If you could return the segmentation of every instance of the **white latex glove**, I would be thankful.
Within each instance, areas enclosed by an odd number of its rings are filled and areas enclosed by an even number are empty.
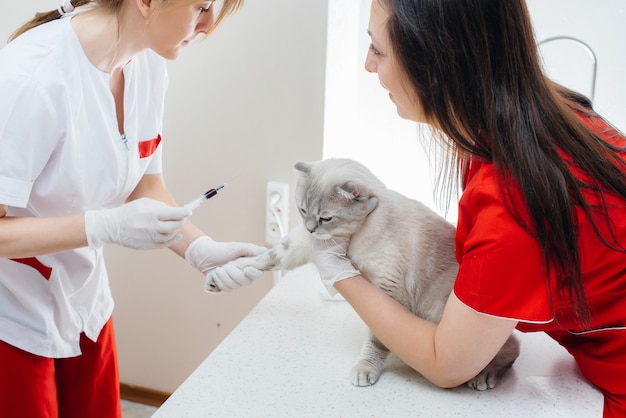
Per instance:
[[[312,239],[313,251],[313,260],[319,271],[322,282],[331,296],[335,296],[337,292],[334,287],[334,284],[339,281],[356,276],[361,274],[352,264],[347,254],[347,248],[349,243],[349,239],[331,238],[326,240]]]
[[[223,290],[229,291],[251,283],[263,275],[262,271],[249,266],[242,270],[233,265],[229,265],[226,263],[241,257],[255,256],[265,252],[266,248],[247,243],[231,242],[217,242],[207,236],[202,236],[191,243],[185,252],[185,258],[189,264],[201,271],[205,276],[205,288],[206,292],[218,293]]]
[[[178,232],[183,225],[186,217],[191,213],[183,207],[172,207],[163,202],[147,198],[142,198],[112,209],[90,210],[85,213],[85,226],[88,243],[90,247],[97,248],[105,244],[113,243],[126,247],[136,249],[153,249],[171,246],[182,238]]]

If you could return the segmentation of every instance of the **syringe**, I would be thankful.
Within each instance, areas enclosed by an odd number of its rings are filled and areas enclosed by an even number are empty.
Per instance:
[[[217,194],[219,190],[223,189],[228,184],[224,183],[214,188],[209,190],[192,201],[183,206],[191,212],[192,212],[200,206],[209,199]]]

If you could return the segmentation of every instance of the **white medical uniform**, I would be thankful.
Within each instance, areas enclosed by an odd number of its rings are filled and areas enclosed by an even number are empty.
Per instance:
[[[167,76],[165,60],[151,51],[146,51],[133,58],[125,67],[125,142],[119,132],[114,101],[110,88],[110,76],[97,69],[87,58],[72,27],[69,17],[35,27],[0,50],[0,204],[8,205],[8,216],[33,217],[50,217],[76,214],[91,209],[107,208],[123,204],[144,174],[160,173],[161,166],[160,136]],[[72,357],[80,354],[79,337],[81,332],[94,341],[111,315],[114,305],[104,264],[102,249],[81,248],[23,260],[0,259],[0,340],[36,355],[55,358]]]

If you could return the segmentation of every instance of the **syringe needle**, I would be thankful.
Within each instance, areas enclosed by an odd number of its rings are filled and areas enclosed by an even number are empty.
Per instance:
[[[214,188],[209,190],[192,201],[183,206],[191,212],[192,212],[200,206],[209,199],[217,194],[219,190],[223,189],[228,184],[224,183]]]

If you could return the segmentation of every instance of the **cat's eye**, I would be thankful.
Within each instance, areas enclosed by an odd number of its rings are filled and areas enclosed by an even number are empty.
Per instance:
[[[326,223],[331,221],[333,219],[332,217],[328,217],[324,218],[325,217],[321,217],[319,218],[320,222]]]
[[[304,208],[299,208],[299,210],[302,215],[306,215],[307,212],[306,211]]]

